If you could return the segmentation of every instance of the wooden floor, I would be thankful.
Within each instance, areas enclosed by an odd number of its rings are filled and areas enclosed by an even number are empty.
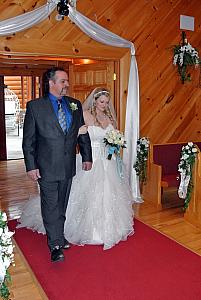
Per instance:
[[[146,199],[143,204],[134,204],[135,217],[141,221],[193,251],[199,255],[201,255],[201,230],[192,226],[183,219],[183,213],[181,208],[165,209],[161,211],[157,211]],[[0,162],[0,209],[6,212],[9,219],[14,219],[19,218],[23,206],[31,194],[38,194],[37,186],[26,177],[23,160],[12,160],[14,161]],[[12,266],[9,270],[12,278],[12,283],[10,287],[12,295],[11,299],[20,300],[30,299],[31,300],[36,300],[47,299],[47,298],[41,287],[27,263],[20,250],[16,244],[15,251],[15,262],[16,266]]]
[[[0,209],[6,212],[9,220],[19,218],[22,208],[24,204],[29,198],[29,194],[38,194],[37,185],[30,181],[27,177],[25,171],[23,160],[11,160],[13,161],[0,162]],[[11,277],[12,282],[10,287],[11,297],[12,300],[43,300],[48,299],[45,294],[26,261],[23,255],[17,245],[15,244],[14,254],[15,256],[15,266],[11,266],[9,270]]]

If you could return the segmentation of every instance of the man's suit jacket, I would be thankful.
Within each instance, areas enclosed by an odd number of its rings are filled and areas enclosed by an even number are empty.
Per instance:
[[[23,139],[23,150],[26,168],[27,172],[34,169],[39,169],[42,179],[49,181],[55,181],[62,180],[66,177],[69,178],[75,175],[76,169],[76,145],[79,144],[80,152],[82,156],[82,161],[92,161],[91,143],[88,133],[78,136],[78,130],[84,123],[82,108],[81,103],[77,100],[70,97],[64,97],[67,105],[72,102],[77,104],[77,110],[72,111],[72,123],[66,135],[63,132],[60,126],[56,115],[50,100],[48,97],[43,97],[27,103],[27,108],[24,122]]]

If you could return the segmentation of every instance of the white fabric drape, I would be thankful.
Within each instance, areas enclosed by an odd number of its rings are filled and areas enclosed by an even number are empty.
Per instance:
[[[138,178],[134,169],[133,166],[136,160],[137,150],[137,140],[139,136],[139,87],[138,70],[136,60],[134,55],[135,53],[135,49],[133,43],[124,39],[102,27],[86,17],[77,11],[70,7],[69,10],[69,17],[73,23],[74,23],[84,32],[93,39],[97,41],[110,46],[126,48],[130,48],[131,54],[131,58],[129,78],[128,89],[127,103],[126,114],[125,133],[125,137],[127,142],[127,147],[124,151],[123,156],[123,161],[125,165],[127,174],[134,198],[136,199],[136,202],[142,202],[140,194]]]
[[[52,12],[56,7],[55,3],[48,2],[47,4],[40,7],[30,12],[25,13],[21,15],[5,20],[0,22],[0,36],[10,35],[17,32],[30,28],[40,22],[46,19]]]
[[[133,43],[124,39],[121,37],[109,31],[86,17],[70,6],[69,7],[69,17],[73,23],[74,23],[85,33],[94,40],[104,44],[116,47],[129,48],[131,52],[131,60],[129,77],[128,90],[127,105],[126,112],[125,135],[127,142],[127,147],[124,151],[123,158],[133,195],[137,202],[142,202],[139,190],[139,183],[137,179],[136,173],[133,167],[136,159],[137,147],[137,140],[139,136],[139,89],[138,70],[135,56],[135,49]],[[6,20],[0,22],[0,36],[4,36],[27,29],[47,18],[56,7],[58,1],[54,0],[49,0],[46,5],[43,6],[32,11],[16,17]]]
[[[109,31],[83,15],[76,10],[69,6],[69,13],[68,17],[84,32],[93,39],[101,43],[116,47],[129,48],[131,49],[131,54],[135,55],[134,44],[129,41],[128,41]]]
[[[186,175],[186,171],[182,171],[181,173],[180,171],[180,184],[178,190],[178,194],[180,198],[185,199],[187,195],[188,188],[190,181],[191,177],[190,175]],[[188,168],[189,170],[188,171],[190,172],[190,166]]]
[[[123,161],[126,167],[127,173],[132,191],[133,195],[138,203],[144,202],[143,201],[140,194],[139,183],[139,179],[134,168],[133,167],[136,161],[137,153],[137,141],[139,137],[139,117],[140,113],[139,108],[139,87],[138,70],[136,61],[135,56],[132,55],[131,58],[130,70],[128,86],[128,91],[126,111],[125,132],[125,136],[127,143],[127,147],[123,153]]]

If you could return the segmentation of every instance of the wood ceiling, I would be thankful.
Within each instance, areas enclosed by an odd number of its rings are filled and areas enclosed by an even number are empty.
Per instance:
[[[173,51],[173,46],[181,41],[181,31],[179,27],[179,19],[181,14],[195,17],[195,31],[187,31],[187,37],[192,46],[196,47],[201,54],[201,1],[193,0],[77,0],[77,10],[102,26],[128,40],[134,42],[139,71],[140,85],[140,109],[141,113],[140,120],[141,135],[150,137],[153,142],[158,143],[178,141],[201,140],[201,107],[200,100],[201,94],[200,69],[189,68],[192,75],[192,81],[182,84],[176,70],[172,63]],[[82,32],[67,18],[59,22],[54,19],[58,12],[54,11],[51,16],[41,23],[27,30],[8,37],[0,37],[0,53],[6,60],[14,55],[21,56],[51,57],[60,59],[76,57],[85,57],[97,59],[113,59],[122,61],[129,49],[115,48],[103,45],[92,40]],[[34,1],[30,0],[0,0],[0,21],[32,10],[45,4],[45,0]]]
[[[72,23],[68,17],[65,17],[63,21],[56,21],[55,17],[57,14],[56,9],[46,20],[29,29],[7,37],[0,37],[0,53],[4,54],[37,55],[60,57],[81,57],[106,58],[119,59],[128,50],[117,48],[109,47],[93,41],[80,30],[76,25]],[[104,0],[100,1],[78,0],[77,5],[77,9],[83,14],[99,24],[119,34],[126,33],[126,29],[122,30],[120,23],[115,30],[119,13],[124,11],[125,5],[119,1]],[[1,9],[0,14],[0,21],[32,10],[45,4],[46,4],[46,1],[20,0],[16,1],[8,0],[3,0],[0,5]],[[128,10],[132,8],[133,1],[128,1]]]

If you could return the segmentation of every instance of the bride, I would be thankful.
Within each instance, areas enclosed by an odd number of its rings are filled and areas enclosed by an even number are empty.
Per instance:
[[[103,140],[107,132],[112,129],[116,128],[116,118],[113,106],[110,99],[110,94],[108,90],[104,88],[95,88],[83,104],[83,112],[86,125],[80,128],[79,134],[84,134],[88,131],[91,139],[93,159],[93,166],[91,170],[86,172],[81,169],[81,156],[77,154],[77,172],[75,177],[74,177],[66,213],[66,219],[64,233],[66,238],[70,243],[80,245],[90,244],[97,245],[103,245],[104,250],[109,249],[122,240],[126,240],[128,236],[134,234],[133,223],[133,211],[132,206],[133,200],[129,186],[126,180],[121,178],[118,174],[115,157],[110,160],[106,159],[108,154]],[[20,219],[18,227],[27,227],[37,232],[45,233],[40,208],[40,197],[31,197],[26,204]]]

